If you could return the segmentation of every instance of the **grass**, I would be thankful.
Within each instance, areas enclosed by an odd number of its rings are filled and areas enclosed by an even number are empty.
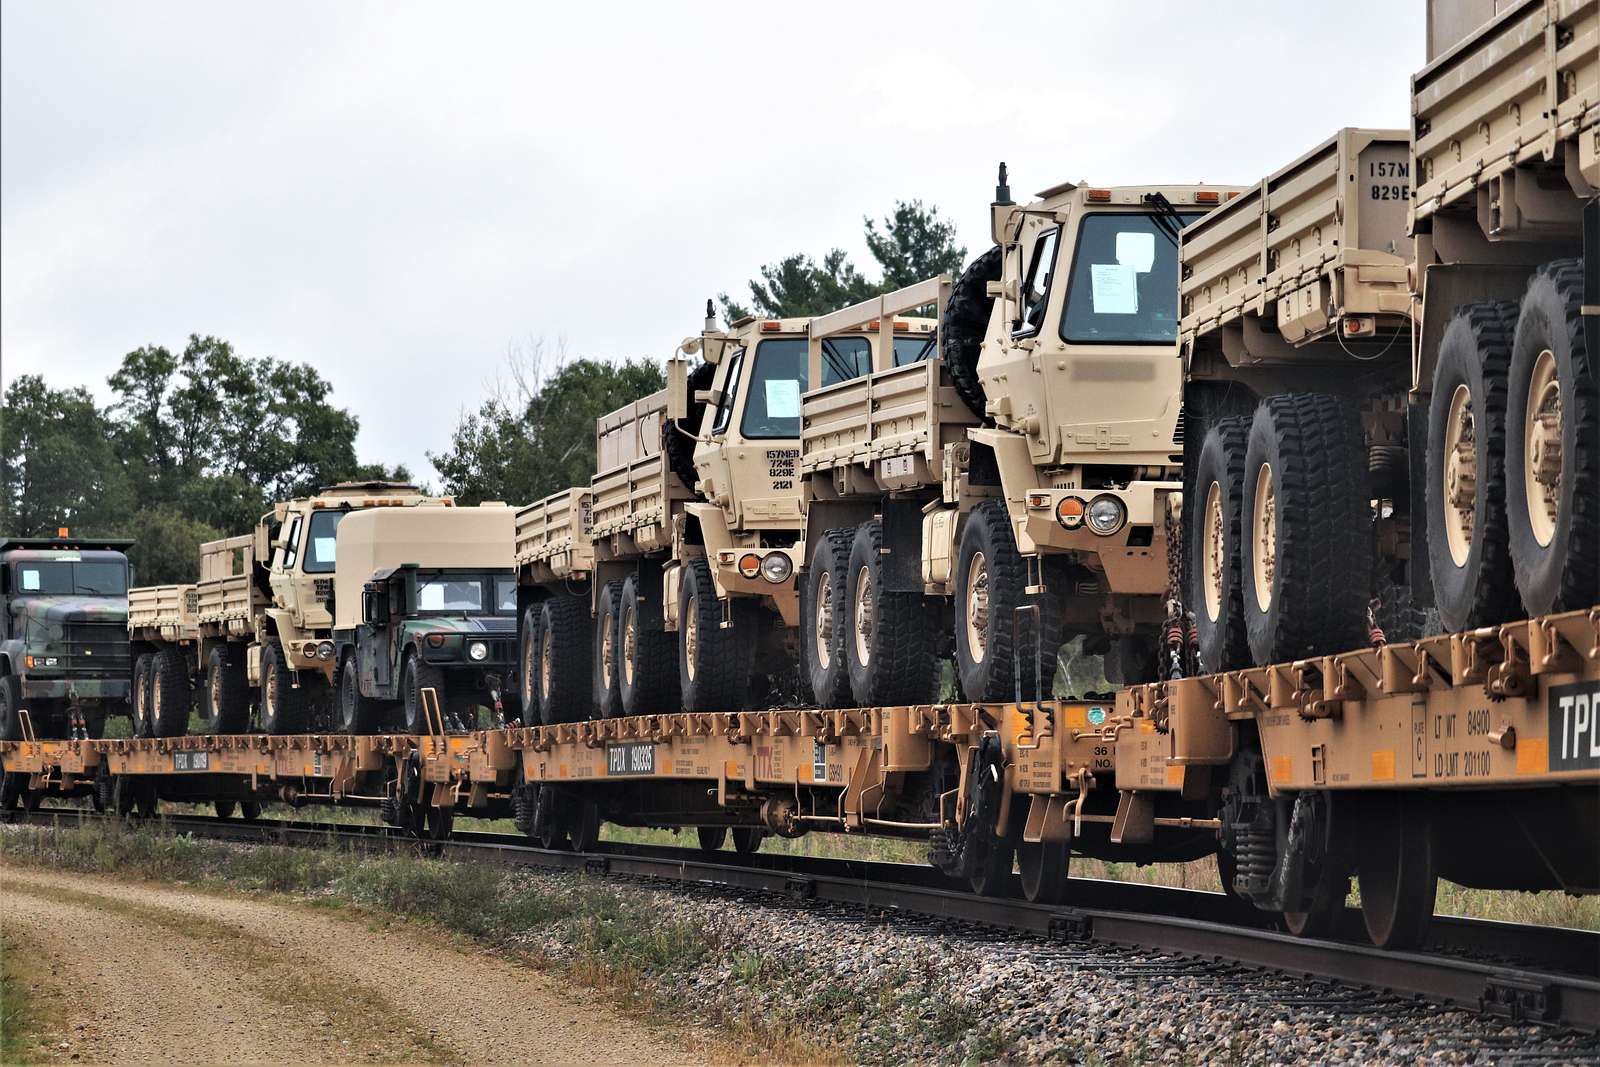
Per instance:
[[[51,1044],[51,1036],[61,1031],[61,993],[44,968],[40,967],[30,945],[13,932],[0,934],[0,1064],[16,1064],[36,1062],[41,1059],[40,1048]]]

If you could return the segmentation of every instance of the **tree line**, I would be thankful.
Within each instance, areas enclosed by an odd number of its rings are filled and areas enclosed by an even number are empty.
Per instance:
[[[309,364],[240,354],[224,339],[193,334],[180,352],[149,345],[127,353],[107,382],[113,400],[102,407],[86,388],[52,388],[41,375],[23,375],[10,382],[0,406],[0,534],[41,537],[64,526],[84,537],[132,537],[135,580],[147,584],[192,581],[197,576],[199,543],[248,531],[271,504],[342,480],[412,480],[405,467],[359,461],[354,445],[360,420],[333,402],[331,385]],[[648,357],[615,362],[576,358],[536,342],[512,351],[507,377],[475,411],[464,412],[443,451],[427,454],[442,480],[435,489],[468,504],[497,499],[518,505],[587,480],[594,467],[594,422],[600,415],[664,386],[664,367]],[[718,296],[729,323],[752,313],[774,318],[821,314],[943,271],[959,272],[964,258],[951,223],[917,201],[899,202],[883,220],[864,219],[864,236],[880,276],[870,280],[837,248],[817,258],[798,252],[762,267],[743,297]]]

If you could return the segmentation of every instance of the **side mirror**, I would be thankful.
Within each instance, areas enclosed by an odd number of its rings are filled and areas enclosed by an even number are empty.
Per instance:
[[[363,593],[363,620],[368,623],[381,623],[386,622],[389,614],[387,593],[385,589],[368,587]]]
[[[263,522],[257,526],[254,535],[252,550],[255,563],[265,565],[270,559],[272,552],[272,538],[270,528]]]
[[[667,362],[666,401],[666,418],[674,422],[688,418],[689,404],[688,386],[689,368],[688,360],[673,358]]]
[[[695,391],[694,396],[695,402],[712,407],[720,407],[724,400],[723,392],[719,389],[702,389]]]

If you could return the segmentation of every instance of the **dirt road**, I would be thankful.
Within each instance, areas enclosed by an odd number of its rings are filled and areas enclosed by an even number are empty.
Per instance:
[[[0,930],[35,954],[38,966],[67,997],[65,1025],[49,1055],[81,1062],[196,1063],[372,1062],[690,1063],[690,1055],[633,1021],[563,988],[546,975],[405,926],[386,931],[373,924],[293,906],[119,883],[99,877],[0,868]]]

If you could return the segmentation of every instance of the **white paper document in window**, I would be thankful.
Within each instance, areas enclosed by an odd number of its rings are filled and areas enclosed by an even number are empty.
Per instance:
[[[1130,265],[1118,264],[1091,264],[1093,310],[1095,314],[1136,314],[1138,310],[1137,301],[1136,273]]]
[[[1147,273],[1152,269],[1155,253],[1155,235],[1147,232],[1123,231],[1116,234],[1116,258],[1118,263],[1131,268],[1138,273]]]
[[[800,383],[794,379],[769,379],[765,383],[767,414],[768,418],[794,418],[800,415]]]
[[[319,562],[331,562],[335,561],[336,545],[336,537],[331,536],[327,537],[313,537],[314,547],[314,554]]]

